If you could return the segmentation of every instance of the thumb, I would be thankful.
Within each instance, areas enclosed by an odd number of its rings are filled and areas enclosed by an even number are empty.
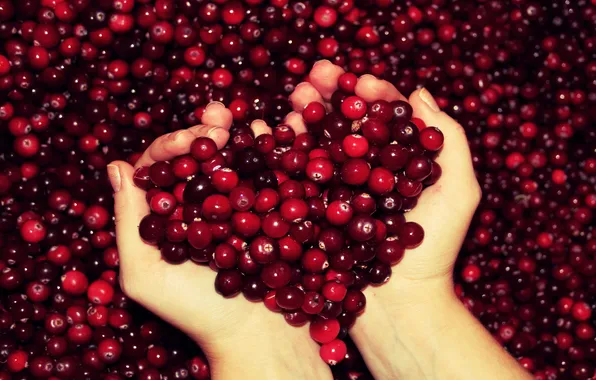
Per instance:
[[[114,192],[114,205],[116,236],[121,265],[121,269],[125,272],[130,272],[130,269],[136,267],[141,263],[146,263],[151,260],[147,253],[149,251],[154,250],[156,254],[152,255],[156,262],[160,256],[156,248],[143,242],[139,235],[138,228],[141,221],[150,211],[145,198],[145,191],[135,186],[133,181],[134,173],[134,168],[129,164],[123,161],[114,161],[107,166],[108,177],[113,188]]]

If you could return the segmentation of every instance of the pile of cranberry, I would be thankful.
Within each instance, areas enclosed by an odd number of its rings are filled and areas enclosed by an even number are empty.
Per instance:
[[[174,329],[128,299],[118,286],[118,251],[114,241],[112,192],[104,169],[111,160],[122,159],[134,163],[149,144],[159,135],[197,124],[208,101],[221,101],[232,110],[236,128],[244,131],[246,122],[262,117],[271,125],[279,125],[290,110],[287,97],[318,59],[327,59],[358,75],[369,73],[392,82],[405,96],[421,85],[430,90],[440,107],[461,123],[467,133],[483,198],[461,252],[454,275],[458,297],[506,349],[539,380],[594,378],[596,355],[596,243],[593,212],[596,207],[596,5],[593,0],[485,0],[323,0],[319,2],[292,0],[197,1],[193,0],[0,0],[0,380],[56,377],[60,379],[207,379],[210,371],[199,347]],[[354,345],[348,341],[345,359],[331,369],[338,380],[371,378]],[[313,128],[317,141],[326,130]],[[402,210],[414,206],[403,197]]]
[[[169,263],[178,264],[187,260],[211,266],[217,272],[214,288],[226,298],[241,293],[250,301],[264,301],[269,310],[282,312],[290,325],[299,326],[311,321],[310,334],[321,346],[320,355],[326,363],[334,365],[342,360],[348,351],[346,345],[339,337],[343,327],[343,338],[365,306],[364,286],[382,284],[390,278],[392,265],[400,263],[406,248],[414,248],[423,241],[423,228],[415,222],[406,222],[404,213],[412,209],[423,187],[437,182],[442,170],[433,159],[443,144],[443,134],[435,127],[426,127],[422,120],[411,121],[413,110],[407,102],[378,100],[368,104],[354,93],[356,75],[347,72],[338,79],[339,90],[333,96],[337,111],[327,113],[323,104],[314,102],[306,106],[304,118],[311,132],[296,136],[292,128],[283,124],[274,128],[272,134],[262,134],[255,138],[251,130],[244,127],[232,128],[229,144],[219,153],[214,141],[205,137],[198,137],[190,147],[190,154],[140,168],[135,177],[135,184],[146,190],[151,212],[139,224],[140,235],[146,242],[159,245],[162,258]]]

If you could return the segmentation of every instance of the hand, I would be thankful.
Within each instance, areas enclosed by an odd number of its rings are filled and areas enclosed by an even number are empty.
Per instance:
[[[379,287],[369,286],[364,292],[367,298],[366,310],[357,320],[350,333],[375,378],[426,379],[442,378],[491,379],[523,379],[528,375],[493,340],[478,321],[473,318],[454,295],[452,276],[455,261],[476,208],[481,198],[481,191],[475,176],[465,132],[457,122],[440,110],[430,93],[425,89],[416,90],[407,99],[389,82],[367,75],[359,77],[354,93],[369,103],[380,98],[387,101],[406,100],[413,106],[414,117],[422,119],[428,126],[437,126],[444,134],[444,146],[435,161],[442,167],[442,176],[434,185],[424,190],[413,210],[405,214],[406,220],[416,222],[424,228],[425,236],[423,242],[414,249],[408,249],[402,261],[392,268],[391,280]],[[309,81],[298,85],[290,98],[295,112],[288,115],[287,122],[297,130],[306,130],[299,113],[312,101],[322,102],[330,109],[329,99],[337,89],[337,80],[344,70],[328,61],[318,61],[310,72]],[[485,363],[484,357],[492,357],[495,370]]]
[[[444,146],[435,161],[441,165],[443,173],[438,182],[421,194],[416,207],[405,215],[407,221],[413,221],[424,227],[425,235],[422,244],[414,249],[407,250],[404,259],[395,267],[390,281],[381,287],[369,289],[368,299],[387,296],[391,303],[400,304],[405,296],[409,298],[413,290],[420,294],[442,287],[445,291],[452,288],[452,276],[453,266],[472,217],[481,197],[480,188],[475,176],[464,129],[447,115],[439,110],[430,93],[426,89],[416,90],[407,100],[392,84],[369,75],[360,76],[354,92],[368,102],[380,99],[388,101],[408,100],[414,110],[414,116],[423,120],[427,125],[438,127],[444,134],[445,139]],[[319,61],[313,68],[309,76],[309,82],[300,83],[290,97],[294,110],[287,118],[287,122],[293,125],[295,130],[305,130],[304,123],[299,115],[307,104],[313,101],[319,101],[330,107],[328,102],[333,92],[337,90],[337,78],[345,72],[338,66],[332,64],[328,61]],[[397,300],[394,293],[399,289]]]
[[[232,122],[232,113],[219,103],[212,103],[207,108],[201,120],[204,124],[158,137],[147,149],[133,167],[126,162],[116,161],[108,165],[108,174],[115,193],[115,208],[117,243],[120,257],[120,284],[123,291],[130,297],[160,317],[183,331],[198,342],[208,358],[213,378],[331,378],[331,372],[319,357],[317,344],[310,338],[307,325],[299,328],[289,326],[281,315],[272,313],[261,303],[248,302],[243,296],[226,299],[214,291],[214,281],[216,273],[206,266],[200,266],[190,262],[179,265],[170,265],[161,259],[159,249],[142,241],[138,231],[139,222],[150,211],[145,198],[145,192],[134,185],[133,178],[136,168],[189,153],[191,143],[196,137],[205,136],[212,138],[220,149],[226,144]],[[252,124],[256,134],[271,132],[261,120]]]

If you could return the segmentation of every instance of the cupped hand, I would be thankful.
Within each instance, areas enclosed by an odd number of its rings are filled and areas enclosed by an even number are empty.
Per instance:
[[[220,103],[211,103],[200,120],[204,124],[161,136],[152,143],[133,166],[123,161],[112,162],[108,167],[108,175],[114,189],[117,245],[120,257],[120,285],[127,295],[166,321],[179,328],[198,342],[209,360],[214,378],[262,378],[326,378],[331,376],[329,369],[319,358],[317,344],[311,340],[306,326],[297,328],[287,324],[281,315],[272,313],[261,304],[247,301],[242,295],[226,299],[214,291],[215,272],[206,266],[199,266],[189,261],[180,265],[172,265],[162,261],[158,247],[142,242],[138,230],[141,219],[150,212],[145,197],[145,191],[135,186],[132,180],[136,169],[159,161],[170,160],[177,156],[189,153],[192,141],[198,136],[207,136],[214,140],[220,149],[225,145],[229,137],[228,129],[232,126],[232,113]],[[253,127],[256,134],[270,131],[263,122],[254,122]]]
[[[425,235],[421,244],[415,248],[406,250],[403,260],[392,268],[392,275],[388,282],[378,287],[370,286],[364,290],[367,298],[366,310],[358,318],[350,333],[375,377],[382,378],[432,378],[428,374],[430,365],[423,365],[419,350],[432,351],[433,334],[440,332],[443,327],[442,321],[437,324],[434,316],[456,308],[458,303],[453,291],[452,273],[456,258],[476,208],[481,198],[480,187],[475,177],[470,153],[464,130],[457,122],[440,110],[430,93],[425,89],[417,89],[407,99],[390,83],[370,75],[364,75],[359,78],[355,88],[355,94],[369,102],[381,99],[388,101],[407,100],[413,108],[413,116],[422,119],[426,125],[438,127],[444,133],[444,145],[436,159],[442,170],[442,175],[436,183],[422,192],[415,208],[405,214],[407,222],[415,222],[423,227]],[[319,61],[310,72],[308,81],[298,85],[290,98],[294,111],[288,115],[286,122],[292,125],[297,132],[307,131],[300,114],[311,101],[322,102],[329,110],[331,96],[337,89],[337,80],[344,73],[343,69],[327,61]],[[448,314],[436,318],[451,318]]]
[[[383,286],[368,289],[368,298],[382,296],[388,292],[394,300],[394,290],[399,289],[401,294],[407,289],[419,288],[424,291],[431,285],[451,286],[451,279],[454,263],[474,212],[481,198],[480,188],[474,173],[471,157],[464,130],[457,122],[439,109],[432,96],[426,89],[418,89],[406,98],[390,83],[370,75],[363,75],[359,79],[355,88],[356,95],[369,102],[379,99],[388,101],[407,100],[412,105],[415,117],[422,119],[426,125],[438,127],[444,134],[444,145],[436,159],[442,170],[442,176],[436,183],[422,192],[415,208],[405,214],[406,220],[418,223],[424,228],[425,234],[423,242],[416,248],[407,250],[404,259],[393,268],[393,273],[389,282]],[[307,129],[300,115],[305,106],[314,101],[318,101],[331,108],[329,101],[332,95],[337,89],[337,80],[345,71],[328,61],[318,61],[310,72],[308,81],[298,85],[290,98],[294,111],[285,119],[298,133]]]

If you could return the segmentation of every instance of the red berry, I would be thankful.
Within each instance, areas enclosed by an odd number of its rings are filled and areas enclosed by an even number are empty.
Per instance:
[[[440,150],[443,145],[444,139],[443,133],[439,129],[435,127],[426,127],[420,131],[419,137],[420,143],[424,149],[431,151],[436,151]]]
[[[320,355],[324,362],[332,366],[338,363],[343,360],[347,353],[347,347],[345,343],[338,339],[333,340],[333,341],[323,344],[320,349]]]
[[[47,230],[43,223],[37,220],[28,220],[22,225],[20,229],[21,237],[26,241],[30,243],[38,243],[43,240],[46,236]]]
[[[62,286],[65,292],[75,295],[79,295],[84,294],[87,289],[88,285],[88,281],[87,277],[84,273],[77,271],[69,271],[64,274],[61,279],[62,281]]]
[[[320,317],[316,317],[311,323],[309,327],[310,336],[317,342],[323,344],[328,343],[336,339],[340,331],[340,326],[339,322],[335,319],[325,319]]]
[[[326,114],[326,110],[323,104],[319,102],[310,102],[305,108],[302,113],[303,120],[307,123],[312,124],[320,122]]]
[[[215,143],[212,139],[205,137],[199,137],[193,141],[190,148],[190,152],[193,158],[201,162],[205,162],[214,156],[217,152],[217,147]]]
[[[103,280],[97,280],[90,284],[87,290],[87,296],[90,302],[97,305],[107,305],[112,302],[114,295],[114,290],[112,286],[107,282]]]
[[[369,147],[368,141],[365,137],[356,134],[352,134],[345,137],[342,142],[342,146],[345,153],[350,157],[354,157],[356,158],[365,156],[368,151]]]
[[[341,302],[345,298],[347,291],[346,286],[338,282],[334,281],[329,281],[323,285],[322,289],[322,293],[324,297],[328,300],[335,302]]]
[[[28,356],[27,352],[20,350],[15,350],[9,354],[6,360],[6,365],[9,371],[14,373],[19,372],[23,370],[27,367],[28,363]]]
[[[367,110],[367,106],[365,101],[361,98],[357,96],[350,96],[345,98],[341,105],[341,111],[345,117],[349,119],[354,120],[360,119],[366,115]]]

